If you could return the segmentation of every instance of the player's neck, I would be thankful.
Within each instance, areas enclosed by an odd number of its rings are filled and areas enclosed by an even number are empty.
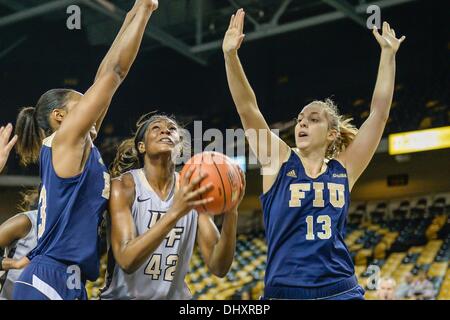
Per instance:
[[[164,161],[161,159],[146,159],[144,167],[144,173],[147,180],[154,190],[164,197],[170,192],[174,182],[174,176],[175,168],[174,164],[170,161]]]
[[[325,160],[324,152],[320,150],[316,151],[312,151],[304,150],[297,149],[303,165],[307,174],[312,177],[316,177],[322,173],[326,167]]]

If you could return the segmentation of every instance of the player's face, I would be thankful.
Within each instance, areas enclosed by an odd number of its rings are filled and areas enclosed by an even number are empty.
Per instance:
[[[312,103],[303,108],[297,118],[297,123],[295,127],[295,136],[296,146],[301,150],[314,150],[326,148],[333,139],[333,135],[330,134],[329,125],[327,114],[324,108],[317,104]]]
[[[165,153],[173,153],[176,149],[180,142],[180,137],[178,128],[177,124],[173,121],[169,119],[163,119],[152,122],[148,127],[146,136],[145,149],[146,153],[150,155],[155,155]]]
[[[380,284],[380,289],[379,287],[378,295],[379,299],[384,300],[393,300],[395,297],[395,292],[394,283],[391,281],[382,281]]]

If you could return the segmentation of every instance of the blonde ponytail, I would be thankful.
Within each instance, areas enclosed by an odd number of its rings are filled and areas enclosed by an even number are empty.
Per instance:
[[[329,129],[336,130],[337,132],[337,136],[335,140],[328,146],[325,156],[328,160],[336,157],[348,147],[354,139],[359,130],[350,122],[354,119],[350,118],[344,118],[344,116],[340,115],[337,105],[330,99],[328,98],[323,101],[319,100],[312,102],[313,104],[317,104],[323,107],[327,113],[329,122]]]

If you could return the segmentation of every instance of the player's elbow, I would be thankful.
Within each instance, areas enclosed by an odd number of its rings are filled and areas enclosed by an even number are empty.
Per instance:
[[[109,78],[107,79],[113,79],[119,86],[121,82],[122,83],[125,78],[127,74],[127,70],[123,70],[125,69],[117,62],[118,63],[111,63],[105,67],[105,71],[104,71],[102,76],[107,77]]]
[[[128,70],[126,70],[119,63],[115,65],[113,70],[114,70],[115,75],[119,78],[120,81],[123,81],[125,79],[128,72]]]
[[[121,269],[127,274],[131,274],[135,272],[138,268],[138,266],[136,266],[136,264],[131,261],[120,261],[122,262],[117,261]]]
[[[256,112],[259,110],[257,105],[255,101],[256,101],[256,97],[255,99],[249,98],[245,99],[242,99],[241,102],[237,103],[237,109],[238,113],[241,118],[252,118],[254,117]]]
[[[211,273],[217,277],[222,278],[224,278],[228,273],[231,266],[230,264],[229,266],[223,265],[218,265],[214,266],[210,266],[209,269]]]
[[[131,274],[135,272],[139,267],[138,263],[131,257],[125,252],[121,251],[123,252],[117,253],[115,254],[115,258],[116,262],[123,271],[127,274]]]
[[[223,278],[227,275],[228,271],[228,270],[224,271],[218,271],[220,272],[213,273],[216,277],[221,278]]]

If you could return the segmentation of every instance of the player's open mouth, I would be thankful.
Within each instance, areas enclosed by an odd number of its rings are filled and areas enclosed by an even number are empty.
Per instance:
[[[305,132],[300,132],[298,135],[299,138],[303,138],[308,136],[309,135]]]
[[[167,144],[172,145],[174,145],[174,142],[169,138],[163,138],[159,140],[159,143]]]

